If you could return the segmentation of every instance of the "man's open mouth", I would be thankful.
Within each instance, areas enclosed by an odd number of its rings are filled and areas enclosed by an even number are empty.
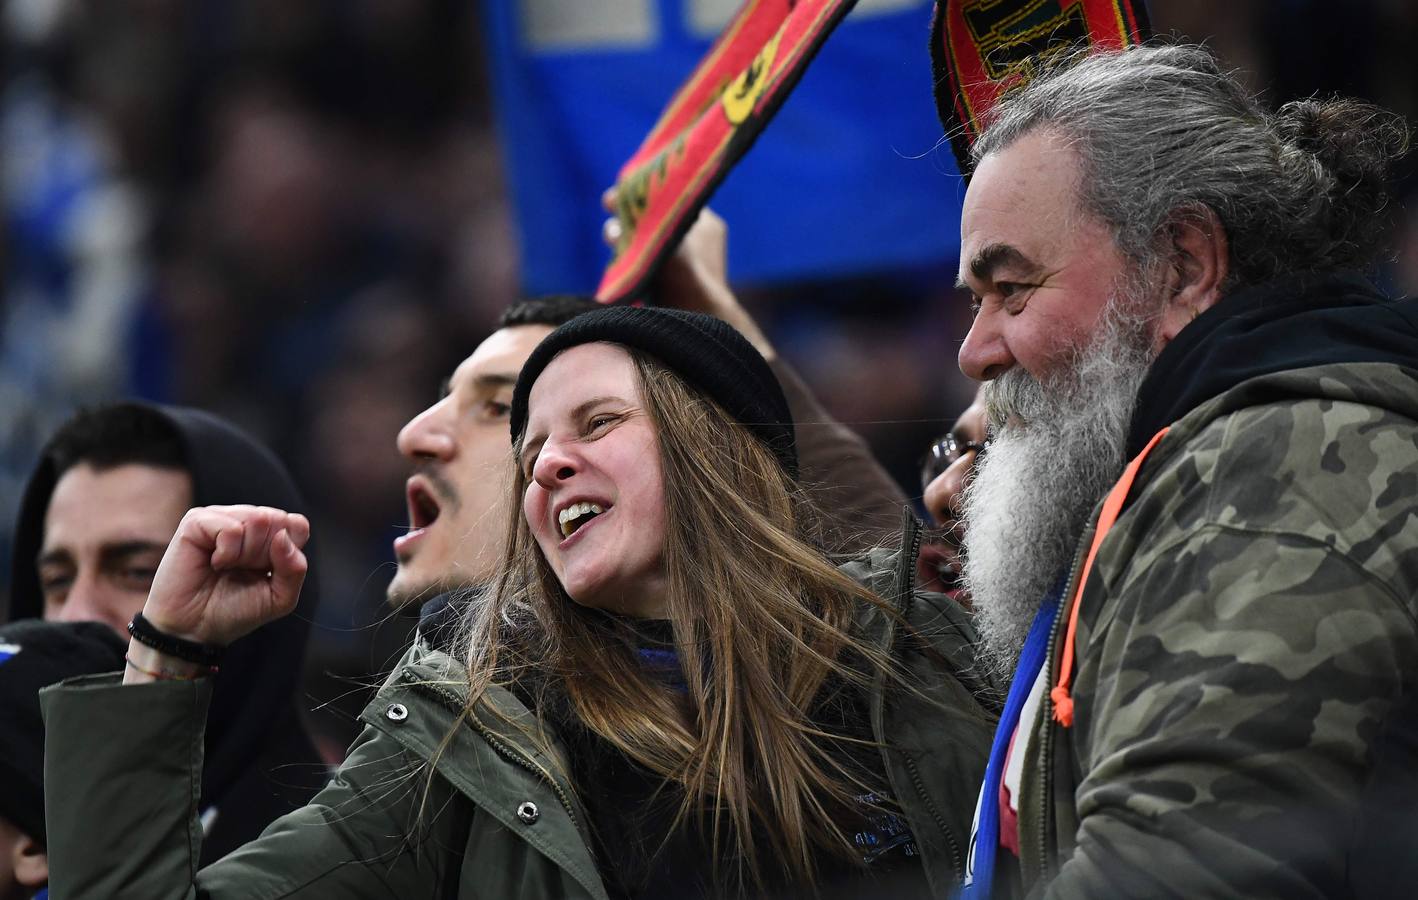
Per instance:
[[[422,484],[416,481],[409,485],[406,494],[410,530],[419,530],[427,527],[437,520],[441,510],[440,506],[435,496]]]
[[[563,509],[558,514],[558,522],[563,538],[569,537],[595,517],[605,512],[606,507],[594,502],[584,501],[574,503]]]
[[[958,550],[940,535],[933,533],[928,536],[936,539],[923,544],[918,559],[918,576],[922,584],[932,589],[952,596],[963,588],[963,583],[960,560]]]

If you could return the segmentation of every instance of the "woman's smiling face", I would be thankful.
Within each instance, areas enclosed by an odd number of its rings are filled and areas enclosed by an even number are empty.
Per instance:
[[[574,346],[557,355],[538,377],[528,396],[528,417],[519,465],[527,480],[522,509],[539,548],[567,594],[578,604],[639,617],[664,617],[666,582],[664,559],[665,505],[656,428],[646,413],[636,366],[626,350],[608,342]]]

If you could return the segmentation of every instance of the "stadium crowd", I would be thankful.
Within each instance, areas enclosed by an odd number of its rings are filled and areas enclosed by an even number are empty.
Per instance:
[[[121,24],[108,12],[6,14],[15,59],[5,96],[7,156],[68,162],[12,184],[3,353],[6,486],[14,511],[0,669],[0,898],[305,897],[1405,897],[1418,879],[1418,306],[1418,220],[1403,205],[1415,86],[1295,62],[1316,4],[1298,3],[1275,44],[1242,40],[1265,15],[1257,4],[1177,5],[1172,39],[1061,57],[989,114],[962,203],[958,270],[775,290],[730,287],[730,225],[706,209],[659,272],[643,307],[603,306],[579,294],[519,298],[496,162],[471,68],[477,12],[464,4],[377,4],[337,21],[271,4],[212,6],[200,49],[174,37],[188,14],[160,2]],[[1413,20],[1377,4],[1328,36],[1391,48],[1373,22]],[[382,73],[379,90],[347,90],[360,66]],[[826,322],[793,329],[815,293]],[[851,307],[866,294],[874,322],[854,331]],[[851,348],[824,365],[813,339]]]

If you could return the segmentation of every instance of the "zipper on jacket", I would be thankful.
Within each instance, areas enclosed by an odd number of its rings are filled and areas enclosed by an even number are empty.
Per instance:
[[[574,826],[580,832],[580,826],[569,798],[558,782],[524,755],[499,738],[478,716],[475,711],[469,710],[467,718],[477,733],[500,755],[522,768],[532,773],[551,787]],[[453,693],[437,686],[416,679],[412,672],[406,671],[403,678],[414,689],[435,695],[447,705],[461,714],[464,708],[463,700]]]
[[[910,608],[914,600],[914,584],[916,564],[922,541],[922,534],[919,522],[909,508],[903,512],[903,531],[907,539],[908,549],[899,562],[895,587],[902,617],[908,618]],[[958,878],[964,875],[964,859],[957,839],[926,790],[915,760],[903,751],[901,755],[905,762],[917,794],[949,846],[954,875]]]
[[[939,830],[944,835],[950,850],[954,874],[957,880],[964,875],[964,860],[958,841],[926,791],[914,759],[903,752],[901,754],[911,775],[913,785]]]
[[[922,540],[920,523],[908,506],[903,511],[903,534],[907,539],[908,550],[900,559],[897,570],[895,590],[902,617],[907,619],[914,599],[914,584],[916,565]]]
[[[1041,710],[1046,725],[1040,737],[1040,770],[1041,775],[1039,835],[1039,865],[1041,877],[1047,877],[1049,869],[1047,846],[1047,835],[1049,827],[1049,805],[1052,793],[1050,774],[1052,770],[1052,736],[1054,729],[1052,718],[1052,701],[1048,696],[1053,684],[1056,646],[1061,624],[1068,615],[1069,600],[1077,589],[1084,552],[1091,543],[1096,524],[1096,517],[1092,527],[1084,534],[1078,544],[1070,571],[1070,577],[1060,598],[1059,609],[1051,626],[1044,665],[1045,688]]]

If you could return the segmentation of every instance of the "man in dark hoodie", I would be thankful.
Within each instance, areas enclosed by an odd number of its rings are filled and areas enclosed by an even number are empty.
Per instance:
[[[49,440],[24,494],[14,538],[9,620],[41,617],[53,621],[102,621],[126,639],[126,625],[142,607],[161,556],[188,507],[249,502],[302,511],[306,508],[287,471],[270,451],[227,422],[199,410],[123,403],[78,413]],[[205,744],[206,761],[200,800],[206,837],[202,861],[212,861],[258,835],[268,823],[311,797],[327,776],[298,712],[296,699],[311,614],[318,600],[318,585],[308,577],[297,612],[256,631],[230,648],[218,673]]]
[[[1348,897],[1358,880],[1392,874],[1394,863],[1351,854],[1355,825],[1368,820],[1410,844],[1417,831],[1412,778],[1393,778],[1376,796],[1368,782],[1406,766],[1375,763],[1375,753],[1411,756],[1413,743],[1393,727],[1401,696],[1418,682],[1418,301],[1386,299],[1361,273],[1381,253],[1388,170],[1409,141],[1402,119],[1355,101],[1299,101],[1269,114],[1201,48],[1157,46],[1091,54],[1060,63],[1002,101],[974,148],[976,164],[963,207],[960,279],[974,293],[976,317],[959,354],[963,371],[985,383],[995,437],[969,492],[966,580],[995,660],[1016,670],[979,803],[967,890],[972,896],[1125,897]],[[1367,792],[1389,802],[1382,820],[1363,804]]]

